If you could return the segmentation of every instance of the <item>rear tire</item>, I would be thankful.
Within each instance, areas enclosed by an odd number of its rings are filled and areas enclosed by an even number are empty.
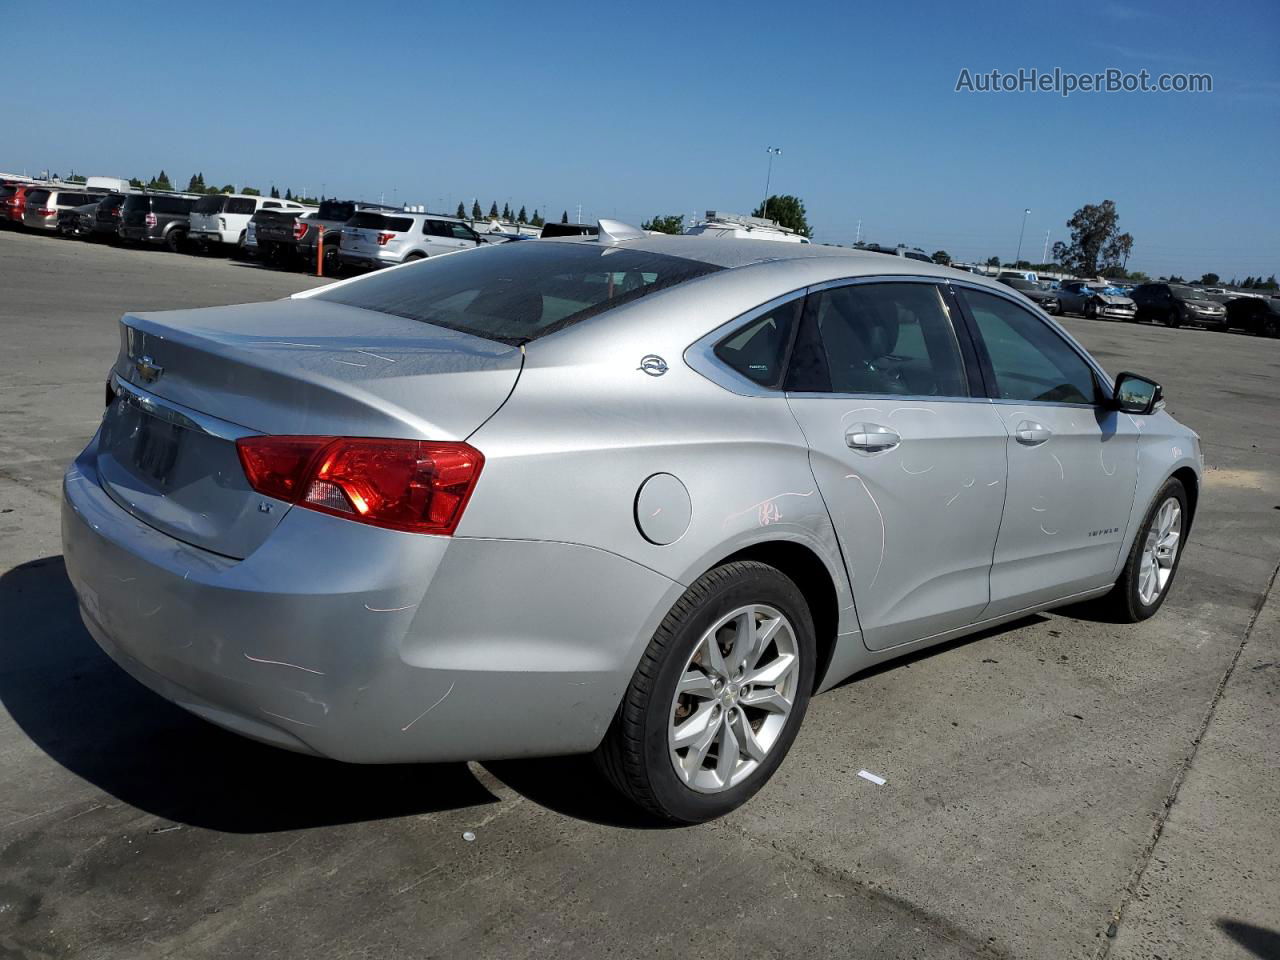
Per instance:
[[[1180,480],[1171,477],[1162,487],[1149,508],[1132,546],[1123,571],[1112,592],[1103,601],[1120,622],[1134,623],[1150,618],[1159,610],[1173,585],[1190,524],[1186,491]],[[1172,546],[1169,542],[1170,533],[1174,534]],[[1169,522],[1172,513],[1175,522]]]
[[[801,592],[791,580],[775,568],[756,561],[740,561],[719,566],[700,577],[676,603],[652,637],[595,758],[604,775],[625,798],[656,817],[689,825],[721,816],[744,803],[770,779],[792,745],[807,707],[814,680],[816,645],[812,616]]]
[[[405,263],[418,261],[426,258],[425,254],[416,252],[408,254],[404,259]]]
[[[1274,316],[1270,316],[1262,319],[1258,326],[1258,334],[1264,337],[1273,338],[1280,337],[1280,320]]]
[[[181,251],[186,241],[187,235],[186,231],[176,229],[169,232],[165,237],[165,246],[172,252],[176,253]]]

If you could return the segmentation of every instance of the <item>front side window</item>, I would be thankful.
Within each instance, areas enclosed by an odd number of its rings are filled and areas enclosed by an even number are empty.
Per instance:
[[[246,198],[232,197],[227,199],[226,205],[224,209],[227,214],[251,214],[255,212],[256,204],[252,198]]]
[[[1096,388],[1092,370],[1083,358],[1045,322],[1020,306],[994,294],[962,288],[960,292],[973,316],[982,344],[985,348],[995,377],[997,394],[1001,399],[1021,401],[1090,404],[1095,402]]]
[[[969,395],[959,347],[943,294],[933,283],[856,283],[818,292],[808,297],[802,331],[797,343],[787,389],[804,392],[935,397],[963,397]]]

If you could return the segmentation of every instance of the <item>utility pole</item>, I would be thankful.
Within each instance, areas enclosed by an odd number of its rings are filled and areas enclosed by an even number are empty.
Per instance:
[[[582,222],[582,204],[579,202],[577,205],[577,223],[580,225]]]
[[[861,243],[861,234],[862,220],[860,217],[857,222],[857,226],[855,244]]]
[[[1025,228],[1026,219],[1031,211],[1030,208],[1025,208],[1020,229],[1017,251],[1014,262],[1015,270],[1021,258],[1020,254]]]
[[[1044,249],[1042,255],[1042,259],[1041,263],[1048,263],[1047,257],[1049,245],[1050,230],[1046,230],[1046,234],[1044,244]]]
[[[766,148],[768,155],[768,162],[766,182],[764,197],[761,207],[761,216],[767,219],[767,202],[769,198],[769,190],[770,186],[772,165],[774,157],[783,155],[780,147],[769,146]]]

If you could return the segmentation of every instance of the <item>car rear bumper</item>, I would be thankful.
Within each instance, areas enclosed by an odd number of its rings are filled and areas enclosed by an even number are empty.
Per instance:
[[[473,760],[587,752],[601,741],[646,642],[684,587],[627,559],[587,547],[562,543],[430,537],[384,530],[297,508],[289,511],[268,540],[245,560],[233,560],[181,543],[134,518],[103,491],[96,476],[96,438],[65,474],[61,533],[66,564],[89,633],[118,664],[154,691],[213,723],[263,742],[352,762]]]
[[[345,265],[372,268],[384,267],[396,265],[401,261],[397,258],[389,255],[374,254],[358,251],[351,251],[340,247],[339,257],[341,262]]]
[[[24,227],[30,229],[50,231],[56,231],[58,226],[57,217],[44,217],[40,216],[24,215],[22,222]]]

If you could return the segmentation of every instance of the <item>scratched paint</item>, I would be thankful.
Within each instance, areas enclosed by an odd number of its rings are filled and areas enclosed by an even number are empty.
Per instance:
[[[845,478],[857,480],[868,497],[877,513],[880,523],[880,554],[875,571],[867,589],[873,587],[883,566],[886,549],[886,543],[887,531],[884,516],[874,496],[861,476],[854,474],[848,474]]]

